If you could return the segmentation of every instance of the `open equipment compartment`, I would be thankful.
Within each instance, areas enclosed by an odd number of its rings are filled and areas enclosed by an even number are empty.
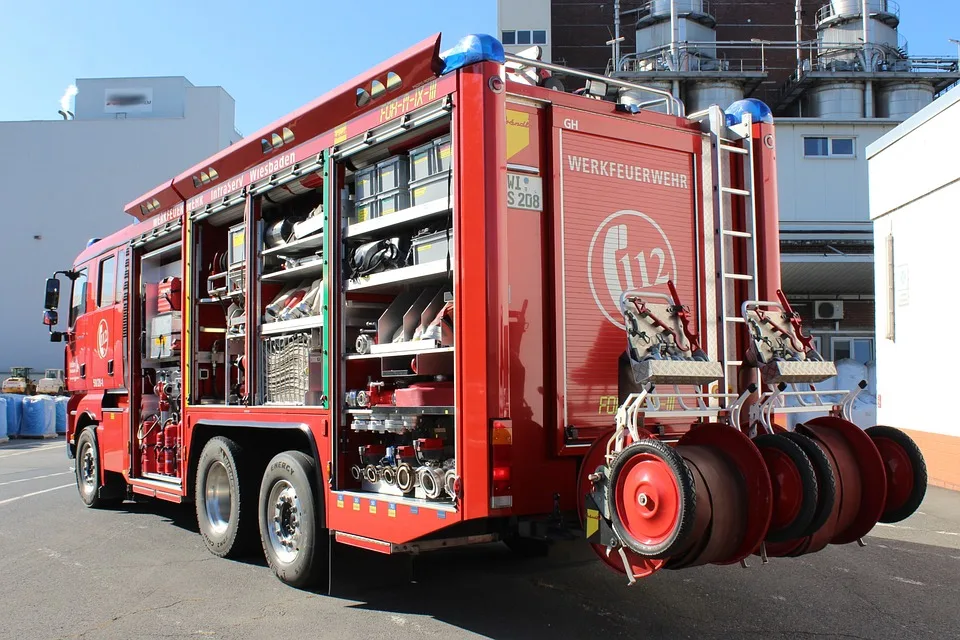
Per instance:
[[[145,245],[135,255],[140,264],[134,272],[139,274],[140,303],[137,308],[134,326],[139,328],[139,361],[143,381],[139,393],[140,403],[134,420],[137,425],[133,461],[137,477],[167,482],[174,481],[179,475],[179,453],[181,445],[179,420],[182,380],[181,357],[183,324],[183,262],[181,253],[182,241],[165,238]]]
[[[193,340],[191,344],[193,360],[192,403],[204,405],[246,405],[246,354],[247,260],[246,206],[242,201],[195,222],[193,228],[194,262],[198,267],[193,285],[196,292],[191,319]]]
[[[252,203],[257,237],[255,299],[252,304],[255,314],[252,320],[259,328],[256,347],[259,351],[259,382],[253,405],[320,406],[326,403],[326,393],[323,384],[323,329],[326,319],[325,252],[325,226],[324,181],[321,169],[256,196]]]
[[[396,123],[387,123],[358,137],[367,143],[354,146],[349,139],[340,148],[354,151],[334,153],[342,242],[342,270],[339,284],[338,328],[340,332],[339,415],[338,460],[344,470],[336,476],[337,489],[347,494],[390,496],[391,502],[454,504],[460,488],[456,441],[454,304],[455,232],[450,110],[432,105],[426,117],[411,114],[409,121],[421,123],[407,127],[398,136],[385,133]]]

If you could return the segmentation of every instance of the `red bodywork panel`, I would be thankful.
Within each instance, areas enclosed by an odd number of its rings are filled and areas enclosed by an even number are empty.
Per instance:
[[[561,407],[560,428],[575,427],[580,437],[594,437],[611,427],[610,397],[618,396],[618,359],[627,346],[619,296],[627,290],[668,294],[667,281],[673,281],[683,299],[692,302],[691,311],[696,313],[698,274],[695,165],[693,155],[701,143],[699,136],[656,129],[650,126],[610,123],[603,119],[554,108],[554,123],[556,190],[560,193],[559,218],[555,231],[558,282],[556,324],[553,331],[557,338],[560,375],[556,394]],[[643,143],[624,140],[627,128],[636,130]],[[577,130],[561,128],[564,122],[576,122]]]

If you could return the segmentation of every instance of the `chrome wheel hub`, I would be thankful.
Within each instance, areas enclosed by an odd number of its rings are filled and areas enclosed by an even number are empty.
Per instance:
[[[97,478],[96,467],[96,463],[91,444],[85,443],[81,452],[79,464],[81,477],[84,487],[87,491],[91,490],[95,487]]]
[[[212,465],[207,474],[204,491],[205,512],[213,531],[218,534],[225,532],[229,524],[232,502],[230,494],[229,478],[226,468],[222,462],[217,461]]]
[[[267,505],[269,539],[274,553],[281,562],[290,563],[294,561],[299,552],[302,534],[301,528],[302,508],[295,489],[290,483],[284,480],[280,480],[272,487]]]

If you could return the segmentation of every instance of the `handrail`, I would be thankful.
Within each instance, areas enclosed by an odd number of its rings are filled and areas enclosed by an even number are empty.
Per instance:
[[[505,54],[506,61],[542,69],[557,73],[593,80],[622,88],[650,93],[661,96],[667,108],[668,115],[683,117],[685,113],[684,104],[670,92],[613,78],[549,63],[538,60],[534,60],[511,54]]]

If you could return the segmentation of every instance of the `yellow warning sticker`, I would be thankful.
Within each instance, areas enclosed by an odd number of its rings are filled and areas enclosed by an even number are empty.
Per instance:
[[[524,149],[530,144],[530,117],[528,113],[509,109],[506,111],[507,127],[507,159],[511,158]]]
[[[334,143],[339,144],[346,140],[347,136],[347,126],[345,125],[335,129],[334,135]]]
[[[233,236],[233,246],[238,247],[243,246],[244,240],[244,233],[240,233]]]
[[[414,196],[415,198],[419,198],[425,195],[427,189],[426,187],[422,187],[417,189],[414,191]]]
[[[374,514],[378,513],[377,512],[377,505],[376,501],[372,500],[371,499],[369,506],[369,513]]]
[[[599,529],[600,514],[597,510],[587,509],[586,516],[587,514],[586,527],[586,535],[588,539],[595,534]]]

